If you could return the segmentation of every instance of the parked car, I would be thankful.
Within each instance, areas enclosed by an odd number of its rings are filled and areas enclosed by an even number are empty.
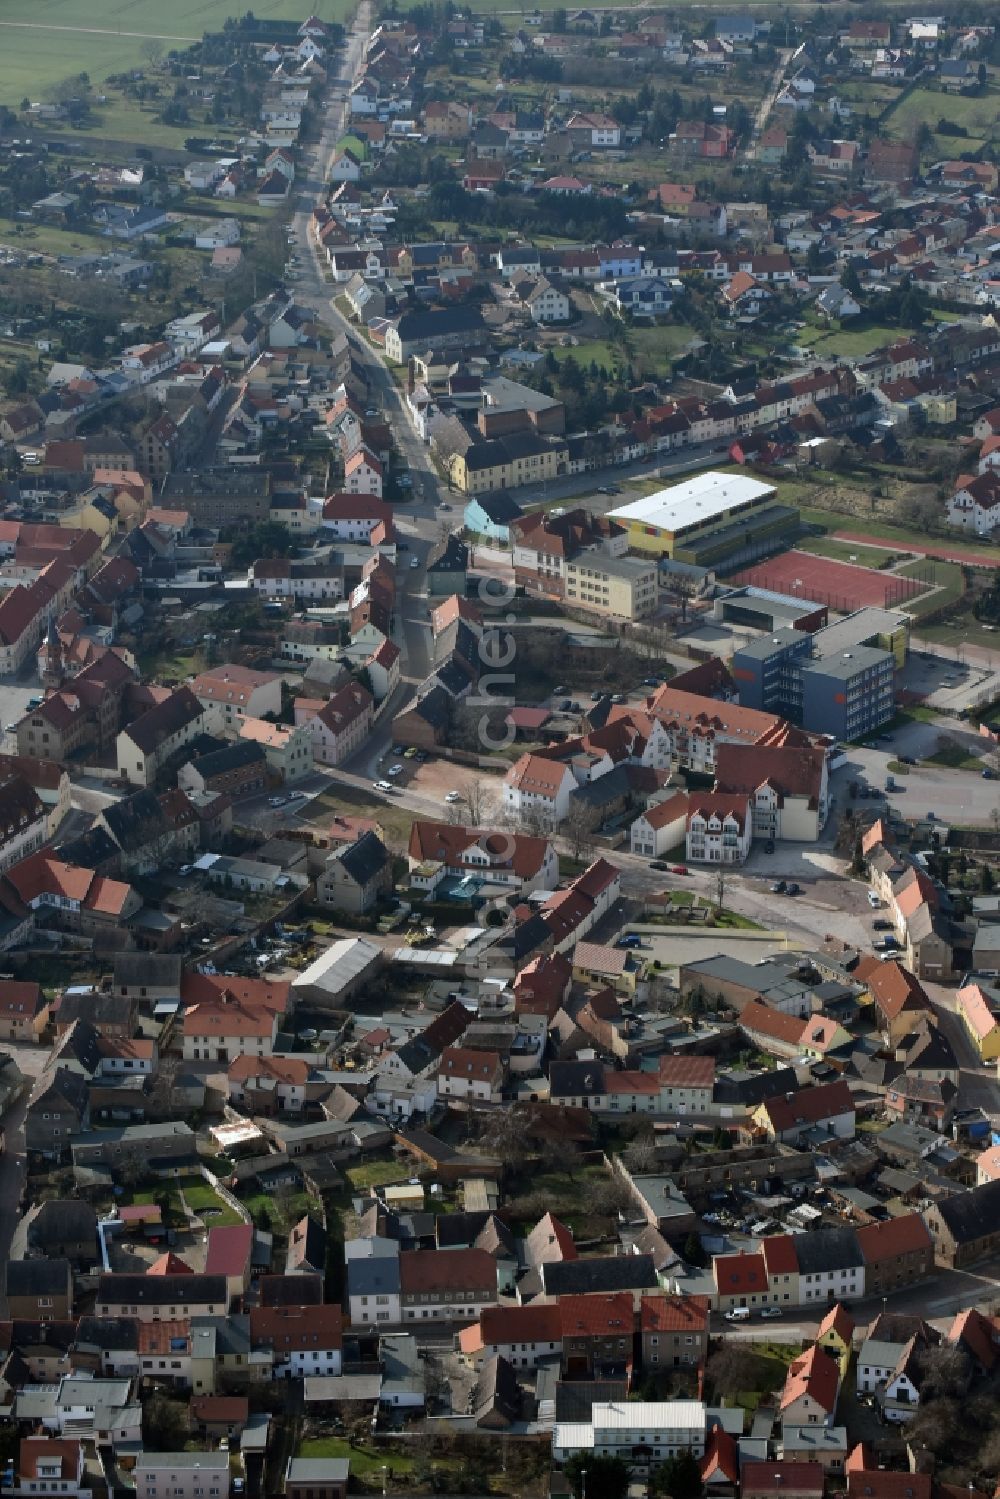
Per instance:
[[[874,891],[870,890],[867,893],[868,904],[874,909],[878,909],[882,907],[882,902],[879,896]]]
[[[389,768],[386,775],[391,778],[395,778],[404,772],[404,765],[397,763]]]
[[[904,764],[908,766],[915,766],[917,762],[916,758],[910,755],[899,755],[898,758],[900,764]]]
[[[770,893],[781,894],[785,894],[787,891],[787,887],[786,882],[782,879],[771,884],[770,889]]]
[[[415,557],[411,557],[409,565],[411,570],[419,569],[420,565],[419,558]]]
[[[795,896],[802,892],[799,884],[793,881],[787,884],[786,892],[785,893],[790,896]]]
[[[767,1319],[781,1318],[782,1314],[781,1309],[776,1307],[765,1307],[761,1309],[761,1317]]]
[[[892,922],[883,918],[873,920],[872,926],[874,931],[892,931]]]
[[[374,789],[383,793],[391,793],[394,789],[391,783],[386,780],[376,780],[373,784]]]
[[[670,866],[663,860],[653,859],[655,860],[650,861],[649,867],[654,870],[663,872],[667,872],[670,870]]]
[[[689,875],[690,872],[687,866],[682,864],[671,866],[671,872],[676,875],[685,876]]]
[[[285,805],[286,797],[279,795],[268,798],[268,805],[272,807],[279,807]]]
[[[775,841],[772,839],[768,839],[765,844],[765,853],[768,855],[773,855],[775,851]]]
[[[459,802],[462,798],[460,793],[454,790],[448,792],[444,798],[445,802],[451,804]]]

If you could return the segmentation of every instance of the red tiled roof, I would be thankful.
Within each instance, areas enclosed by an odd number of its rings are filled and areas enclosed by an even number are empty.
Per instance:
[[[249,1266],[253,1245],[253,1227],[249,1224],[242,1223],[209,1228],[204,1273],[231,1276],[242,1276]]]
[[[250,1334],[252,1347],[269,1347],[278,1353],[299,1351],[320,1348],[328,1350],[341,1348],[343,1339],[341,1307],[338,1303],[303,1306],[255,1307],[250,1310]]]
[[[741,1253],[716,1256],[713,1265],[716,1284],[719,1295],[739,1295],[766,1291],[768,1282],[764,1257],[761,1253]]]
[[[752,1461],[744,1463],[741,1474],[741,1490],[746,1499],[751,1499],[757,1495],[775,1495],[787,1492],[824,1494],[825,1472],[821,1463],[776,1460],[772,1462]]]
[[[906,1254],[930,1249],[932,1241],[929,1231],[921,1215],[915,1212],[879,1222],[873,1222],[859,1226],[856,1231],[857,1240],[865,1265],[872,1265]]]
[[[37,1464],[43,1460],[60,1460],[60,1478],[64,1481],[75,1481],[80,1467],[80,1442],[73,1439],[58,1439],[50,1437],[26,1437],[21,1439],[19,1449],[18,1471],[19,1479],[23,1482],[29,1481],[33,1483],[39,1479]]]
[[[848,1084],[843,1078],[833,1082],[802,1089],[789,1098],[783,1097],[766,1100],[763,1106],[774,1132],[781,1133],[799,1125],[818,1123],[845,1113],[853,1112],[854,1104]]]
[[[801,1357],[794,1360],[789,1367],[779,1405],[781,1411],[805,1396],[811,1397],[825,1412],[832,1412],[836,1404],[839,1379],[838,1366],[828,1352],[814,1343]]]
[[[544,1342],[561,1343],[563,1334],[560,1304],[490,1307],[482,1309],[479,1325],[483,1344],[489,1346],[519,1342]]]
[[[761,1247],[768,1275],[772,1276],[798,1273],[798,1260],[795,1248],[794,1236],[789,1234],[781,1234],[767,1237],[762,1240]]]
[[[561,1296],[558,1304],[563,1338],[587,1336],[592,1337],[623,1336],[631,1339],[635,1321],[632,1292],[597,1294],[573,1294]]]
[[[496,1289],[496,1263],[487,1251],[473,1248],[454,1250],[419,1250],[402,1252],[399,1258],[401,1291],[404,1295],[449,1291],[459,1286],[473,1291]]]
[[[821,1340],[826,1333],[833,1333],[849,1348],[851,1347],[855,1323],[847,1309],[838,1302],[829,1311],[819,1326],[817,1334],[817,1341]]]
[[[704,1296],[644,1295],[640,1301],[640,1328],[643,1333],[676,1332],[700,1332],[707,1328],[710,1311],[710,1299]]]

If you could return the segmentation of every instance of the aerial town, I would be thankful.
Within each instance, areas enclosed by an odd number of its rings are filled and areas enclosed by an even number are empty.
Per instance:
[[[263,14],[135,0],[3,0],[0,93],[0,1496],[118,1499],[346,1499],[347,1494],[579,1499],[996,1499],[1000,1470],[1000,44],[996,10],[971,0],[931,15],[866,4],[501,9],[446,0],[324,0],[318,15],[272,0]]]

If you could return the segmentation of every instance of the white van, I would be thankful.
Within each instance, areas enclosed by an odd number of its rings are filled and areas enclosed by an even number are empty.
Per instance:
[[[749,1308],[743,1306],[736,1307],[724,1313],[725,1319],[734,1322],[744,1322],[750,1320],[751,1313]]]

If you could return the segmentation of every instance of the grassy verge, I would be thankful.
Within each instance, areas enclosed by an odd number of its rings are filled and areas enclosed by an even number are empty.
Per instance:
[[[978,770],[982,767],[982,760],[974,755],[970,755],[965,746],[953,741],[942,745],[931,755],[924,757],[923,763],[936,765],[955,769]]]

